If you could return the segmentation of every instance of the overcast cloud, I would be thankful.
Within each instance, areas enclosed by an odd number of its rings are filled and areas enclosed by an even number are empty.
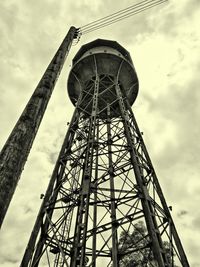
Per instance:
[[[140,88],[139,95],[133,107],[140,128],[144,133],[144,138],[168,203],[173,207],[172,214],[189,260],[191,267],[199,267],[200,235],[200,210],[198,206],[200,202],[200,181],[199,177],[200,167],[200,126],[199,122],[200,114],[199,104],[200,100],[200,77],[199,73],[200,63],[200,34],[199,30],[200,20],[200,0],[172,0],[167,3],[144,12],[121,22],[82,37],[78,45],[74,46],[71,51],[51,99],[24,171],[11,204],[2,228],[0,238],[0,266],[5,267],[13,267],[19,265],[41,203],[40,194],[45,192],[53,166],[56,160],[64,135],[73,112],[73,107],[68,98],[66,90],[66,82],[72,59],[75,54],[83,44],[98,38],[105,38],[115,40],[124,46],[131,54],[140,82]],[[1,44],[0,55],[0,73],[1,77],[0,90],[1,94],[0,103],[1,124],[0,135],[0,143],[2,147],[48,64],[71,25],[78,27],[138,2],[129,0],[119,1],[109,0],[105,1],[95,0],[61,1],[45,0],[41,1],[29,0],[9,0],[0,2],[0,40]]]

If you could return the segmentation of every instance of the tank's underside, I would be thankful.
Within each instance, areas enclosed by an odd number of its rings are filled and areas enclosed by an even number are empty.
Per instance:
[[[99,82],[99,94],[101,94],[101,101],[99,104],[99,109],[101,110],[105,109],[108,103],[112,103],[116,100],[115,87],[118,83],[123,89],[124,93],[128,99],[130,104],[132,105],[137,97],[138,91],[138,79],[134,69],[132,65],[125,59],[116,55],[108,53],[96,53],[85,57],[78,61],[73,67],[69,75],[68,84],[68,91],[71,101],[75,106],[81,93],[82,93],[81,97],[85,99],[85,102],[83,102],[83,107],[87,113],[91,113],[91,107],[90,103],[93,96],[94,86],[95,88],[95,83]]]

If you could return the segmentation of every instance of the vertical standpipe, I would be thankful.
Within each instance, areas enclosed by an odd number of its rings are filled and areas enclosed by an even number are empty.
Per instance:
[[[56,53],[46,70],[34,92],[6,142],[0,154],[0,228],[2,224],[9,205],[16,188],[18,182],[36,135],[50,98],[57,79],[65,61],[67,55],[68,55],[73,39],[77,37],[77,31],[75,27],[71,27],[62,43]]]

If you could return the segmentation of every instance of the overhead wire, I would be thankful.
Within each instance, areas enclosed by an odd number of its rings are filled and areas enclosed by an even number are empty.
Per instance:
[[[118,18],[114,20],[112,20],[108,22],[102,24],[98,26],[92,28],[86,31],[83,31],[82,34],[86,34],[98,29],[108,26],[122,20],[127,18],[136,14],[141,13],[141,12],[153,7],[167,1],[168,0],[162,0],[164,1],[160,1],[147,7],[141,8],[140,10],[136,10],[136,11],[131,13],[130,15],[130,13],[125,16]]]
[[[116,14],[114,19],[114,16],[109,18],[110,19],[105,20],[101,20],[101,22],[99,23],[95,23],[90,26],[90,28],[83,29],[83,31],[81,27],[82,34],[85,34],[90,32],[110,25],[117,22],[134,15],[148,9],[160,4],[167,1],[168,0],[161,0],[157,1],[152,2],[154,3],[146,2],[148,3],[144,6],[137,9],[131,10],[131,12],[126,12],[126,13],[122,15],[120,13],[120,17],[118,14],[116,18]]]
[[[143,11],[163,3],[169,1],[167,0],[146,0],[128,7],[112,14],[97,20],[93,22],[87,24],[79,28],[79,31],[81,35],[86,34],[99,29],[105,27],[122,20],[139,13]]]
[[[148,2],[152,2],[157,0],[144,0],[140,2],[136,4],[135,4],[123,9],[111,14],[106,16],[102,18],[89,23],[81,27],[82,28],[86,28],[92,24],[96,24],[96,23],[109,19],[107,18],[111,18],[120,15],[118,14],[122,14],[138,6],[140,6],[147,3]]]

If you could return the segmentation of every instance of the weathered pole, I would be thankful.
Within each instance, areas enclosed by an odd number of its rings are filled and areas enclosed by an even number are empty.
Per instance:
[[[2,224],[9,205],[15,190],[21,174],[28,156],[42,119],[56,82],[64,63],[66,57],[70,49],[73,39],[77,37],[77,29],[72,26],[69,30],[65,38],[56,53],[49,65],[25,108],[4,146],[0,154],[0,228]]]

